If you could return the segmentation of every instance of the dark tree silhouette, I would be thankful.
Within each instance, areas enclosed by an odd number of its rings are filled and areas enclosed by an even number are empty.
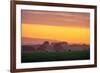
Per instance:
[[[68,49],[69,52],[71,52],[71,49]]]
[[[48,41],[44,41],[44,43],[38,47],[38,50],[41,51],[46,51],[44,50],[48,49],[49,43]]]
[[[49,42],[48,41],[44,41],[43,45],[49,45]]]

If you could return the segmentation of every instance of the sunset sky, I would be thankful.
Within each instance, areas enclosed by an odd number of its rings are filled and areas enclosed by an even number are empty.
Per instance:
[[[64,12],[48,11],[43,11],[31,10],[33,11],[29,10],[22,10],[21,13],[22,23],[21,21],[22,25],[22,44],[29,44],[38,43],[42,42],[46,40],[47,41],[63,41],[67,42],[71,44],[90,44],[90,14],[88,13],[82,13],[68,12]]]

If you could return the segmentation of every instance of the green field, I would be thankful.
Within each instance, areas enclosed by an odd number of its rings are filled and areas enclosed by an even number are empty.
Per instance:
[[[68,51],[64,52],[33,52],[21,53],[21,61],[22,63],[33,62],[40,62],[53,61],[58,61],[71,60],[83,60],[90,59],[90,52],[88,51],[73,51],[67,52]]]

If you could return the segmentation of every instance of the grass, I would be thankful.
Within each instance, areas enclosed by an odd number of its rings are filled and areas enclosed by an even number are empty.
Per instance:
[[[73,51],[69,52],[65,51],[67,52],[29,52],[31,53],[27,52],[28,53],[22,53],[21,56],[21,61],[22,63],[31,62],[40,62],[53,61],[58,61],[71,60],[83,60],[91,58],[90,57],[90,52],[88,51]]]

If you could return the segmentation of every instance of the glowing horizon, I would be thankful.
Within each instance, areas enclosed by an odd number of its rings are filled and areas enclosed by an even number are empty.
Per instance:
[[[90,38],[89,40],[90,35],[89,37],[90,32],[89,28],[85,28],[75,27],[67,27],[61,26],[63,27],[59,26],[53,26],[45,25],[41,25],[37,24],[39,25],[35,24],[34,25],[30,24],[22,24],[22,37],[33,38],[35,38],[48,39],[53,40],[64,41],[70,43],[85,44],[89,44],[90,42]],[[85,36],[86,35],[88,36]]]

